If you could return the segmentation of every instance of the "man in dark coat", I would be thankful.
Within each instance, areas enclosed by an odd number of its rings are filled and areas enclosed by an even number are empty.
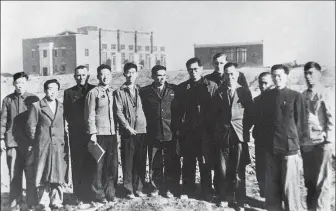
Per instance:
[[[246,195],[245,172],[245,166],[250,163],[250,159],[247,142],[249,142],[250,134],[249,132],[253,124],[254,119],[253,115],[254,109],[253,101],[251,93],[248,88],[242,87],[237,83],[238,73],[233,63],[229,62],[224,67],[225,80],[226,80],[225,86],[221,86],[217,91],[214,98],[213,103],[214,108],[215,132],[216,147],[218,148],[217,157],[217,163],[219,166],[219,182],[221,197],[227,201],[236,208],[244,209],[244,202]]]
[[[287,79],[289,72],[289,68],[279,63],[271,67],[271,72],[275,88],[264,93],[261,100],[261,109],[262,115],[260,119],[261,125],[263,129],[263,134],[266,152],[266,188],[265,192],[266,200],[266,210],[282,210],[282,202],[285,201],[285,209],[290,211],[302,210],[301,203],[300,189],[299,154],[300,146],[309,140],[308,120],[308,116],[305,104],[302,95],[298,92],[290,89],[286,87]]]
[[[264,92],[272,88],[273,88],[273,84],[272,77],[270,72],[262,72],[258,77],[259,88],[260,90],[260,95],[254,98],[255,108],[255,124],[253,130],[253,135],[255,146],[255,155],[256,175],[260,191],[260,195],[261,197],[265,197],[265,181],[266,163],[266,159],[264,145],[266,140],[264,140],[263,135],[264,131],[263,130],[260,126],[260,121],[261,111],[260,113],[261,105],[261,98]]]
[[[176,190],[178,186],[180,177],[180,162],[179,157],[176,153],[176,139],[173,139],[174,135],[174,131],[171,124],[171,112],[172,102],[175,96],[175,91],[176,85],[170,84],[166,82],[166,67],[159,65],[157,65],[152,68],[152,75],[153,83],[140,89],[140,95],[143,103],[143,107],[147,122],[147,133],[146,138],[148,146],[150,174],[150,180],[154,190],[152,191],[151,195],[154,196],[158,195],[159,190],[169,198],[173,197],[172,191]]]
[[[76,85],[64,91],[64,98],[63,102],[64,108],[64,117],[68,124],[68,130],[70,147],[71,157],[72,170],[73,192],[77,198],[79,202],[83,200],[90,200],[90,184],[92,179],[90,179],[91,174],[94,161],[87,148],[90,137],[86,132],[86,128],[84,116],[85,99],[88,92],[95,87],[95,86],[88,83],[89,76],[89,72],[87,67],[81,65],[75,68],[74,78],[76,81]]]
[[[224,76],[224,65],[228,62],[226,54],[222,53],[216,53],[213,57],[212,64],[214,68],[213,72],[205,76],[206,79],[215,82],[217,85],[219,87],[224,84],[225,77]],[[220,193],[218,182],[218,168],[219,166],[214,162],[213,161],[214,177],[213,182],[216,195],[219,195]],[[245,76],[242,72],[239,72],[238,80],[238,84],[248,89],[248,85]],[[214,156],[218,153],[216,151],[217,149],[215,144],[213,140],[212,151]],[[212,140],[214,139],[210,137],[211,141]],[[235,67],[238,67],[235,63]],[[212,159],[215,160],[215,158]]]
[[[1,119],[1,152],[6,151],[10,180],[10,188],[9,205],[11,210],[18,210],[23,207],[22,188],[22,181],[23,171],[25,172],[27,191],[27,198],[26,203],[29,207],[31,209],[36,202],[36,190],[34,185],[33,158],[31,151],[32,149],[32,144],[27,135],[25,128],[28,116],[28,110],[34,102],[40,99],[36,96],[26,91],[28,77],[24,72],[20,72],[13,75],[13,83],[15,90],[13,93],[5,97],[2,104]]]
[[[201,62],[198,58],[192,58],[187,61],[186,66],[190,77],[187,81],[183,82],[177,86],[173,112],[173,128],[175,128],[179,139],[178,144],[183,160],[182,174],[183,184],[183,193],[181,196],[182,199],[187,198],[195,192],[196,159],[198,160],[200,168],[202,196],[207,200],[211,200],[212,196],[211,181],[210,145],[211,145],[209,138],[208,138],[213,131],[211,117],[211,99],[217,87],[215,83],[202,77],[203,68]]]
[[[58,209],[63,207],[63,195],[62,184],[65,184],[65,174],[67,166],[67,146],[64,137],[64,131],[63,104],[56,99],[60,88],[59,82],[55,79],[45,81],[44,86],[44,91],[46,95],[43,99],[33,104],[29,111],[27,125],[29,136],[33,143],[33,150],[35,161],[35,183],[38,193],[38,199],[39,209],[47,211],[51,210],[50,208]]]

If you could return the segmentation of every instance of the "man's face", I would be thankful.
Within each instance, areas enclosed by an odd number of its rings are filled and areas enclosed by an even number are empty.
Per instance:
[[[58,95],[58,85],[55,83],[50,83],[49,85],[48,83],[48,88],[45,90],[44,91],[46,95],[46,98],[50,101],[52,101],[56,99]]]
[[[134,68],[132,68],[124,72],[124,75],[126,79],[126,81],[128,84],[132,84],[134,83],[136,79],[138,74],[137,73],[136,69]]]
[[[98,75],[97,77],[100,83],[101,84],[105,86],[109,84],[111,82],[112,76],[111,72],[110,70],[105,68],[106,69],[102,69]]]
[[[237,82],[238,76],[238,72],[234,66],[232,66],[228,67],[225,71],[224,69],[224,76],[228,86],[230,87],[234,86]]]
[[[87,68],[82,68],[84,69],[77,69],[74,75],[74,77],[76,81],[77,85],[85,85],[89,78],[89,76]]]
[[[312,87],[318,83],[321,78],[321,72],[314,68],[310,68],[309,70],[304,71],[305,78],[308,86],[311,87]]]
[[[13,82],[14,88],[15,86],[15,91],[19,94],[23,94],[26,90],[27,79],[24,77],[20,77],[22,78],[19,78]]]
[[[203,68],[201,66],[200,67],[196,61],[195,63],[193,63],[189,66],[187,70],[189,74],[191,80],[196,81],[197,81],[201,78],[203,70]]]
[[[155,84],[159,86],[163,85],[166,81],[166,70],[159,70],[156,72],[157,73],[152,75],[152,79],[153,79]]]
[[[217,58],[213,61],[213,65],[215,69],[216,72],[223,74],[224,72],[224,66],[227,62],[226,60],[226,56],[222,55],[224,56],[221,56]]]
[[[288,75],[286,74],[284,69],[276,69],[278,70],[274,70],[272,74],[272,78],[275,86],[278,88],[282,88],[286,86]]]
[[[262,93],[267,90],[271,88],[273,85],[273,83],[271,75],[267,75],[263,76],[258,82],[259,82],[259,88],[261,92]]]

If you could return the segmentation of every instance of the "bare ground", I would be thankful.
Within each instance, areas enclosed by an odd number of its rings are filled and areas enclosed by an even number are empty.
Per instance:
[[[194,199],[182,200],[178,198],[168,199],[162,196],[154,197],[148,197],[131,200],[124,199],[121,193],[121,187],[122,175],[121,166],[119,166],[119,174],[117,192],[118,192],[116,201],[100,207],[94,207],[83,209],[90,211],[130,210],[134,211],[141,210],[165,211],[182,210],[189,211],[194,210],[215,211],[220,210],[225,211],[234,209],[224,207],[220,207],[216,201],[208,202],[198,199]],[[254,146],[253,139],[249,145],[252,163],[246,167],[246,181],[247,191],[246,210],[262,210],[264,199],[259,196],[259,188],[256,180],[254,156]],[[8,210],[8,191],[9,187],[8,172],[4,153],[1,157],[1,210],[4,211]],[[269,69],[263,68],[243,68],[242,70],[250,84],[250,89],[254,97],[258,93],[256,78],[259,73]],[[330,70],[325,72],[322,83],[331,90],[331,98],[330,102],[332,108],[335,109],[335,97],[334,93],[335,83],[335,68],[331,68]],[[35,93],[40,97],[43,97],[42,89],[44,81],[52,77],[31,77],[30,82],[29,91]],[[65,187],[64,202],[66,208],[58,210],[75,211],[81,209],[74,205],[74,200],[71,193],[71,184]],[[289,86],[301,92],[304,88],[304,82],[302,78],[301,70],[297,70],[291,75]],[[64,89],[74,85],[72,75],[61,75],[53,77],[59,79],[61,83],[61,91],[58,99],[62,100]],[[13,91],[12,81],[10,77],[5,77],[1,76],[1,100],[8,94]],[[168,73],[168,81],[177,84],[188,78],[186,71],[173,71]],[[335,159],[333,159],[333,178],[331,190],[332,196],[332,205],[331,210],[335,210]],[[113,77],[112,87],[116,88],[125,81],[120,73],[116,73]],[[138,82],[141,86],[149,84],[151,80],[148,73],[141,73]],[[302,179],[301,189],[302,200],[306,196],[306,191]],[[97,82],[93,75],[89,82],[96,84]],[[195,178],[199,183],[199,172]],[[302,178],[302,168],[300,170]],[[205,72],[211,72],[210,70]]]

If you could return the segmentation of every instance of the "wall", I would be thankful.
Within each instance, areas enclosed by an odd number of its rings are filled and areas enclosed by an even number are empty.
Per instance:
[[[261,44],[256,44],[254,45],[249,45],[229,46],[207,47],[195,47],[194,52],[196,57],[198,57],[203,63],[204,70],[205,69],[211,69],[213,68],[212,63],[212,58],[215,53],[224,53],[230,50],[231,48],[233,51],[233,57],[232,59],[228,58],[228,61],[236,62],[238,63],[239,67],[258,67],[263,66],[263,45]],[[246,50],[246,63],[243,63],[237,62],[237,53],[237,48],[245,48]]]
[[[38,43],[46,43],[50,42],[54,43],[53,49],[57,49],[57,57],[53,57],[53,61],[52,59],[53,66],[57,65],[57,71],[53,70],[54,74],[60,74],[60,66],[66,64],[66,68],[64,73],[72,73],[72,72],[76,66],[76,39],[75,35],[70,35],[66,36],[62,36],[46,37],[41,38],[25,39],[22,41],[23,53],[23,70],[30,74],[39,74],[39,69],[42,68],[39,64],[39,60],[40,58],[37,53],[39,50]],[[65,51],[65,55],[61,56],[62,47],[66,49]],[[32,49],[35,49],[35,58],[32,58],[32,52],[31,54]],[[36,65],[36,72],[33,72],[33,65]]]
[[[96,75],[96,70],[99,65],[99,44],[98,31],[91,31],[87,34],[89,35],[77,34],[76,37],[76,66],[83,65],[88,65],[91,75]],[[89,49],[89,56],[85,56],[85,49]]]

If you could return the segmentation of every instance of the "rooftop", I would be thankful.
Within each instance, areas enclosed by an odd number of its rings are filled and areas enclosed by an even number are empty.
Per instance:
[[[239,46],[254,45],[258,45],[263,44],[263,43],[262,39],[261,41],[248,42],[234,43],[230,43],[214,44],[194,44],[195,49],[196,48],[209,47],[222,47]]]

